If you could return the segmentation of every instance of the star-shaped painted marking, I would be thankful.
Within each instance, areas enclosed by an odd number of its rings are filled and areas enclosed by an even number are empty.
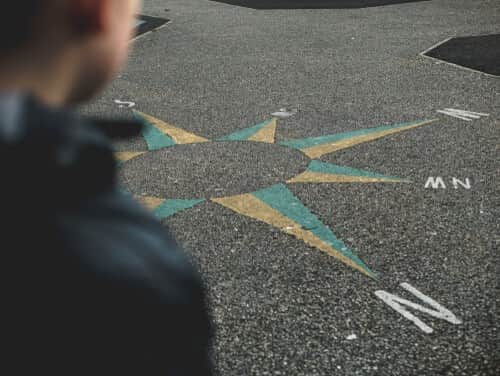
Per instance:
[[[381,138],[432,123],[435,119],[383,126],[350,132],[281,142],[279,145],[299,150],[311,160],[308,168],[291,179],[254,192],[240,194],[227,197],[212,198],[209,200],[237,213],[266,223],[303,241],[307,244],[322,251],[371,278],[376,278],[376,274],[339,239],[333,233],[320,219],[308,210],[300,200],[291,193],[285,184],[306,183],[406,183],[410,181],[404,179],[322,162],[318,160],[321,156]],[[121,164],[148,152],[183,144],[238,141],[274,143],[278,119],[272,119],[214,141],[205,138],[186,131],[144,113],[135,111],[135,115],[144,125],[143,134],[148,146],[148,151],[117,152],[116,156]],[[161,220],[206,201],[204,198],[181,199],[162,197],[136,197]]]

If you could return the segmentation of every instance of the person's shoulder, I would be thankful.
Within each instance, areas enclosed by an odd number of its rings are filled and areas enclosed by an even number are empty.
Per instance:
[[[201,291],[201,281],[185,255],[180,250],[173,238],[167,233],[167,229],[135,202],[129,195],[117,190],[114,190],[88,199],[60,213],[61,219],[58,223],[58,229],[64,248],[82,269],[97,276],[97,278],[134,285],[142,288],[159,290],[181,299],[188,291]]]
[[[92,324],[90,331],[98,334],[108,355],[110,348],[117,357],[117,363],[127,365],[126,369],[136,369],[147,373],[151,370],[162,369],[184,375],[210,375],[210,362],[207,356],[211,330],[204,286],[199,276],[162,225],[128,195],[118,191],[113,191],[84,201],[61,214],[59,233],[64,239],[63,252],[73,260],[65,265],[69,273],[65,273],[62,285],[69,282],[72,288],[57,287],[66,291],[71,291],[70,295],[65,294],[65,299],[75,299],[75,316],[85,316],[86,322]],[[130,354],[127,359],[123,360],[123,354]]]

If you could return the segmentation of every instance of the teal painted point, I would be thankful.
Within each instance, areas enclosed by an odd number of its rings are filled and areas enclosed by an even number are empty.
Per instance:
[[[251,127],[242,130],[231,134],[222,138],[218,139],[218,141],[243,141],[247,140],[253,136],[262,129],[268,125],[272,122],[272,119],[271,119]]]
[[[163,133],[157,128],[143,117],[138,114],[134,112],[134,116],[143,124],[142,134],[147,143],[149,151],[159,150],[160,149],[176,145],[176,142],[172,138],[168,136]]]
[[[336,165],[319,161],[317,160],[313,160],[307,169],[307,171],[318,173],[336,175],[340,175],[358,177],[363,177],[381,179],[392,181],[404,182],[408,182],[408,180],[405,180],[398,177],[388,176],[367,171],[346,167]]]
[[[184,210],[194,207],[196,205],[205,201],[204,199],[185,200],[177,199],[166,199],[160,206],[154,210],[154,215],[160,219],[164,219]]]
[[[325,242],[329,244],[339,252],[354,262],[366,271],[374,278],[376,278],[375,273],[371,271],[365,263],[348,249],[346,245],[334,235],[332,231],[304,206],[300,200],[294,196],[284,184],[278,184],[271,187],[252,193],[252,195],[260,200],[301,226],[302,228],[311,232]]]
[[[132,193],[125,189],[125,188],[121,186],[117,189],[119,193],[120,194],[127,197],[128,198],[132,198],[133,200],[133,196]]]
[[[342,141],[362,136],[385,131],[388,130],[402,128],[413,125],[418,124],[426,120],[420,120],[411,122],[397,124],[393,125],[383,126],[355,131],[317,137],[294,140],[291,140],[280,142],[281,145],[301,150],[307,148],[325,144],[330,143]]]

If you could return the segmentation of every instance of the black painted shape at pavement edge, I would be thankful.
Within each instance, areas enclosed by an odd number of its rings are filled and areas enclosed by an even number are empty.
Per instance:
[[[239,6],[256,9],[335,9],[371,7],[421,1],[430,1],[428,0],[211,0],[214,1]]]
[[[162,18],[143,15],[138,15],[136,20],[143,21],[136,29],[135,36],[136,37],[140,35],[148,32],[158,28],[162,26],[168,22],[170,20]]]
[[[500,34],[493,34],[489,35],[474,36],[453,38],[443,43],[431,50],[426,52],[425,55],[434,58],[485,73],[493,75],[500,76]]]

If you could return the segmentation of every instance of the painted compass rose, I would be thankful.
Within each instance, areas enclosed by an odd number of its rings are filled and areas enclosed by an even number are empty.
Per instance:
[[[149,151],[116,152],[116,156],[121,165],[121,175],[127,188],[161,220],[206,201],[214,202],[239,214],[267,223],[283,232],[293,236],[371,278],[377,278],[376,274],[325,225],[286,187],[290,184],[305,183],[408,183],[408,180],[323,162],[318,159],[324,155],[432,123],[437,119],[382,126],[361,130],[318,137],[274,142],[278,117],[213,141],[186,131],[146,114],[135,111],[135,116],[144,124],[143,135]],[[250,164],[251,168],[241,168]],[[179,190],[179,181],[183,188]]]

